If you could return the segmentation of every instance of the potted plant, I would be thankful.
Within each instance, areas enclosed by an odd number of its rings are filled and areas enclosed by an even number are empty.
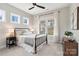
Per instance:
[[[73,35],[73,33],[69,31],[65,31],[64,35],[68,38],[70,38],[70,40]]]

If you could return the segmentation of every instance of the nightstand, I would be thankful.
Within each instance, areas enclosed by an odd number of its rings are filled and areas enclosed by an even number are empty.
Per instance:
[[[17,46],[17,42],[16,37],[7,37],[6,40],[6,47],[8,47],[9,48],[13,46]]]

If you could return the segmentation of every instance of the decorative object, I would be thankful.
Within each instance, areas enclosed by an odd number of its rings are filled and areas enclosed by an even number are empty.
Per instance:
[[[79,30],[79,7],[78,7],[74,9],[72,13],[72,17],[71,21],[72,23],[71,28],[74,30]]]
[[[69,31],[65,31],[64,36],[65,34],[67,38],[71,38],[73,35],[73,33]]]
[[[29,25],[29,18],[25,17],[23,17],[23,24],[25,25]]]
[[[14,23],[19,24],[20,22],[20,16],[16,14],[12,13],[11,14],[11,23]]]
[[[77,30],[77,8],[73,10],[72,15],[72,20],[71,18],[72,22],[71,20],[72,24],[71,22],[72,25],[71,26],[72,30]]]
[[[4,10],[0,10],[0,22],[3,22],[5,19],[5,11]]]

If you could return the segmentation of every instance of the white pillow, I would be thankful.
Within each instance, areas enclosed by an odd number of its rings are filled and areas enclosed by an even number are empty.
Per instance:
[[[25,32],[22,34],[32,34],[32,32],[28,31],[30,32]]]

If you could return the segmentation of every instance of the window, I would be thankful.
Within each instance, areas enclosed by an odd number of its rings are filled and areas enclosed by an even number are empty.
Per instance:
[[[0,22],[3,22],[5,19],[5,11],[4,10],[0,10]]]
[[[25,17],[23,17],[23,24],[28,25],[29,25],[29,18]]]
[[[48,35],[54,35],[54,20],[52,19],[48,20],[44,20],[40,21],[40,29],[39,27],[40,31],[40,34],[45,34],[47,31]]]
[[[11,14],[11,23],[14,23],[19,24],[20,22],[20,16],[16,14],[12,13]]]
[[[47,27],[48,33],[49,35],[53,35],[54,33],[54,20],[50,19],[52,20],[48,20],[48,29]]]

